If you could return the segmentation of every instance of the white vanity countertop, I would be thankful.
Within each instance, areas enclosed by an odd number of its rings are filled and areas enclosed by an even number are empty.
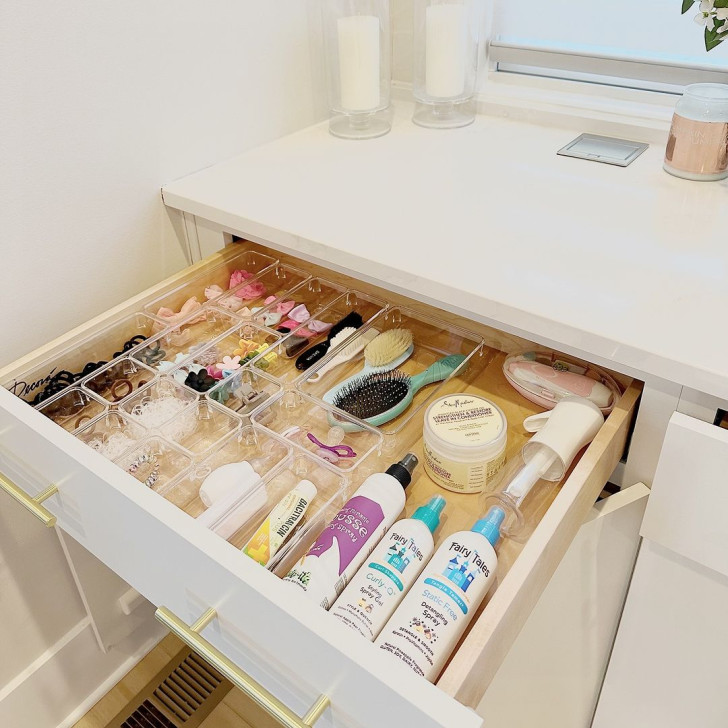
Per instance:
[[[351,142],[329,136],[326,124],[314,126],[172,183],[163,188],[165,204],[224,226],[227,230],[388,287],[411,296],[643,378],[661,378],[728,399],[728,218],[728,182],[702,183],[679,180],[662,171],[663,144],[654,144],[627,169],[556,155],[556,151],[577,136],[575,131],[481,115],[469,128],[449,131],[425,130],[412,125],[406,105],[401,104],[391,134],[375,140]]]

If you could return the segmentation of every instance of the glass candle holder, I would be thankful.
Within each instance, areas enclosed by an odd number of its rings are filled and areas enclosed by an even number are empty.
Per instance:
[[[414,0],[414,93],[416,104],[412,120],[418,125],[431,128],[455,128],[465,126],[473,122],[475,117],[474,93],[477,76],[479,37],[479,14],[476,0]]]
[[[712,181],[728,178],[728,85],[711,83],[689,85],[676,106],[666,150],[664,169],[674,176],[697,181]]]
[[[329,130],[335,136],[348,139],[365,139],[379,137],[389,132],[391,128],[390,102],[391,82],[391,40],[389,0],[325,0],[322,6],[324,39],[327,67],[330,116]]]

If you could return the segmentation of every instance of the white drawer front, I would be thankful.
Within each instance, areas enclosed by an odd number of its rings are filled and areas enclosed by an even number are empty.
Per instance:
[[[640,535],[728,576],[728,529],[725,524],[728,511],[728,431],[680,413],[674,413],[669,423]]]
[[[482,719],[435,687],[397,665],[393,667],[364,641],[352,639],[349,631],[315,606],[291,597],[286,585],[173,506],[6,391],[0,389],[0,430],[3,436],[0,469],[34,494],[53,481],[60,491],[45,503],[63,528],[154,604],[165,606],[191,624],[209,607],[214,607],[220,616],[202,635],[301,715],[321,693],[329,696],[333,709],[322,718],[337,726],[368,726],[373,719],[382,728],[410,725],[425,728],[478,728]],[[19,479],[32,471],[34,483]]]

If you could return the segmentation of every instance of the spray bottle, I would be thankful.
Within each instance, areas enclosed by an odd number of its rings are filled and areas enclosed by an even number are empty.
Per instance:
[[[405,489],[411,482],[412,473],[418,462],[417,457],[409,452],[401,461],[390,466],[385,473],[376,473],[368,477],[332,520],[324,529],[308,552],[289,572],[283,581],[298,587],[311,599],[326,609],[330,607],[391,525],[403,510],[406,498]]]
[[[446,504],[443,496],[435,496],[425,505],[418,508],[411,518],[400,520],[391,527],[362,567],[357,572],[332,607],[331,611],[338,619],[370,640],[374,640],[431,557],[434,549],[433,535],[439,526],[440,516]]]

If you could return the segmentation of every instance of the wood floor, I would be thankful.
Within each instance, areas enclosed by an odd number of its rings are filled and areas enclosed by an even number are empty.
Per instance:
[[[184,645],[173,635],[168,635],[147,655],[108,693],[76,724],[73,728],[105,728],[112,719],[142,690],[149,680],[167,665]],[[243,693],[233,687],[223,700],[201,724],[199,728],[280,728],[280,724],[265,714],[263,710],[250,701]]]

